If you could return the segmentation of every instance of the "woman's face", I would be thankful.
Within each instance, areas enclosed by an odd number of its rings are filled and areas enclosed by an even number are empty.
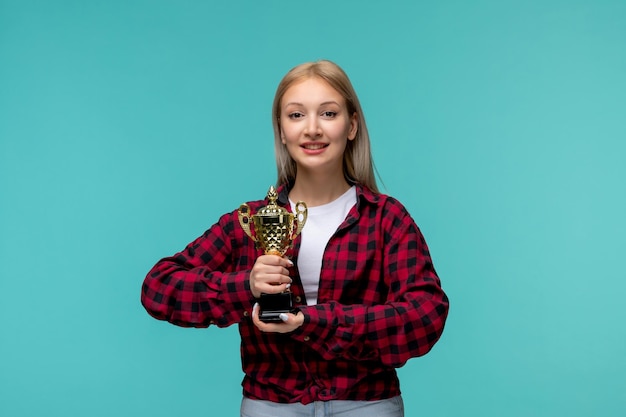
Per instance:
[[[298,166],[298,172],[307,171],[312,173],[317,171],[327,173],[337,170],[343,174],[343,156],[348,140],[353,140],[356,136],[358,126],[356,113],[348,115],[348,110],[343,96],[322,79],[313,77],[296,83],[287,89],[282,98],[280,112],[281,139],[287,150]]]

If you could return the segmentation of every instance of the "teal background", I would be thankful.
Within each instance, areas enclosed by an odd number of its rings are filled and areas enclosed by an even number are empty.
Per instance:
[[[361,98],[371,134],[375,161],[387,191],[402,201],[423,230],[452,306],[445,333],[433,352],[399,369],[408,416],[623,416],[626,411],[626,324],[624,254],[626,247],[626,1],[343,1],[318,3],[282,1],[0,1],[0,416],[103,416],[238,415],[241,376],[236,328],[183,329],[149,318],[139,303],[140,285],[147,271],[159,258],[174,253],[243,201],[262,197],[275,178],[270,113],[275,86],[287,70],[298,63],[323,58],[334,60],[347,70]]]

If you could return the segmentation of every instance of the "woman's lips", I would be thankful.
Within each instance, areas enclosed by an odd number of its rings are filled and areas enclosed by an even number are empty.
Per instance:
[[[322,143],[306,143],[300,146],[303,148],[309,150],[317,150],[322,149],[328,146],[328,144]]]
[[[328,145],[329,144],[323,143],[319,143],[315,142],[317,143],[306,143],[301,145],[301,147],[306,154],[311,155],[316,155],[322,153]]]

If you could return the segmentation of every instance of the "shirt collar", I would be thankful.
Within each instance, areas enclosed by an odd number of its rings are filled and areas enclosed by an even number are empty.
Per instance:
[[[374,204],[378,202],[380,198],[379,194],[372,191],[367,187],[359,183],[355,183],[357,197],[357,201],[363,200],[370,203]],[[285,206],[289,206],[289,200],[288,196],[289,192],[292,187],[292,184],[283,184],[278,187],[278,201],[281,205]]]

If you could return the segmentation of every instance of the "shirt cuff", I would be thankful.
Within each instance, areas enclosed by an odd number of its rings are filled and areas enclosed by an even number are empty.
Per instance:
[[[329,322],[325,318],[327,315],[321,306],[317,305],[312,306],[299,306],[298,309],[304,314],[304,321],[302,325],[291,333],[292,338],[305,344],[313,349],[324,353],[325,346],[325,342],[329,336],[332,330]]]
[[[254,298],[250,289],[249,276],[249,272],[237,272],[233,273],[226,273],[222,275],[219,290],[220,288],[221,299],[223,302],[225,308],[232,308],[234,314],[240,314],[244,317],[248,317],[250,315],[254,302]]]

